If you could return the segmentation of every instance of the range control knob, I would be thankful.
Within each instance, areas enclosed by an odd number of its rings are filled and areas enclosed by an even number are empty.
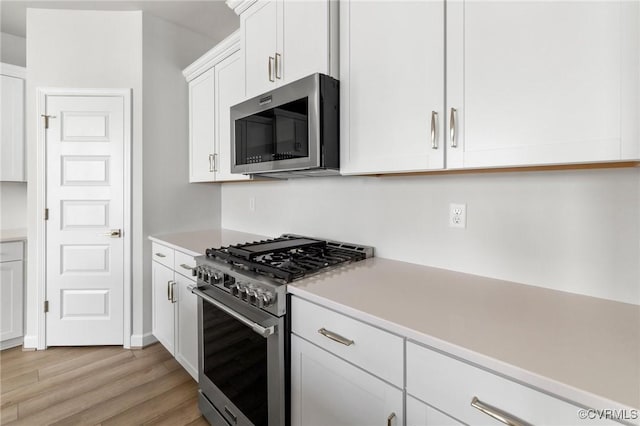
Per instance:
[[[236,284],[233,284],[230,288],[231,294],[237,297],[239,297],[239,286],[236,282]]]
[[[211,276],[211,284],[220,284],[222,281],[223,274],[218,271],[212,271]]]
[[[268,291],[265,291],[267,292],[263,292],[260,296],[260,300],[258,302],[258,306],[261,307],[267,307],[271,305],[275,302],[275,297],[273,293]]]

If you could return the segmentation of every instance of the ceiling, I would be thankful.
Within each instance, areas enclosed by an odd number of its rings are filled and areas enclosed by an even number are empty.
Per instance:
[[[140,10],[185,28],[189,29],[210,39],[214,42],[218,42],[239,27],[239,17],[221,0],[174,0],[170,1],[158,0],[127,1],[113,0],[103,0],[99,1],[87,0],[63,1],[48,0],[42,1],[18,0],[0,0],[0,31],[22,37],[26,37],[26,8],[58,9],[97,10],[108,10],[125,11]]]

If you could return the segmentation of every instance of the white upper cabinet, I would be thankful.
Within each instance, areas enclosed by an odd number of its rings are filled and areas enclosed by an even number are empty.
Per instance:
[[[444,168],[444,57],[444,1],[402,2],[368,2],[344,0],[340,2],[340,22],[341,146],[341,173],[346,174],[401,172],[440,169]]]
[[[25,181],[25,163],[24,158],[25,154],[24,131],[24,96],[26,72],[24,68],[7,64],[0,64],[0,90],[1,104],[0,117],[0,181]]]
[[[230,173],[231,159],[230,107],[244,99],[244,78],[240,50],[239,33],[235,32],[188,67],[182,72],[189,84],[189,182],[213,182],[235,180],[248,180],[248,176]]]
[[[478,168],[620,161],[640,159],[640,2],[634,1],[509,1],[505,2],[455,0],[419,2],[368,2],[344,0],[340,2],[341,172],[345,174],[412,172],[437,169]]]
[[[337,5],[336,1],[322,0],[296,1],[287,0],[250,0],[238,3],[228,1],[227,4],[240,14],[242,47],[244,62],[246,98],[251,98],[279,86],[317,72],[327,74],[337,78],[338,64]]]
[[[586,1],[568,2],[517,2],[449,1],[447,8],[447,118],[451,118],[451,108],[457,109],[454,113],[455,135],[447,130],[447,168],[505,166],[610,161],[638,158],[639,38],[638,34],[639,2],[601,2]]]

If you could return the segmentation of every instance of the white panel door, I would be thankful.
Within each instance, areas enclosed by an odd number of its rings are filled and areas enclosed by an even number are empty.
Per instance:
[[[215,180],[214,165],[213,166],[215,147],[215,103],[214,99],[215,89],[215,78],[214,69],[210,69],[189,83],[189,139],[190,171],[189,182],[206,182]]]
[[[20,78],[4,75],[0,75],[0,96],[1,100],[0,121],[0,181],[25,181],[24,164],[24,80]]]
[[[241,15],[242,40],[245,62],[245,81],[246,97],[251,98],[274,88],[276,79],[274,70],[277,45],[277,27],[279,7],[277,0],[258,2]]]
[[[638,155],[639,38],[638,33],[639,2],[599,1],[576,1],[566,2],[544,1],[459,1],[449,3],[447,10],[447,119],[456,108],[456,147],[450,147],[447,154],[447,168],[548,164],[620,160]],[[448,132],[447,143],[452,143]]]
[[[293,426],[339,426],[388,425],[396,426],[403,425],[403,392],[398,389],[306,341],[293,334],[291,340],[291,422]]]
[[[197,315],[198,297],[192,293],[187,288],[191,285],[195,285],[194,281],[175,272],[175,279],[174,296],[177,305],[176,340],[175,357],[193,378],[198,382],[198,338]]]
[[[215,90],[216,132],[217,136],[216,140],[215,177],[216,181],[235,180],[245,180],[250,178],[248,176],[240,174],[231,174],[231,165],[233,161],[231,157],[231,130],[230,107],[242,101],[244,92],[244,74],[242,64],[242,57],[241,52],[237,52],[228,57],[215,66],[215,79],[216,83]]]
[[[406,426],[462,426],[462,423],[459,422],[445,414],[427,405],[415,398],[407,394],[406,401]]]
[[[277,47],[280,55],[276,72],[276,79],[279,84],[288,83],[318,72],[330,75],[329,62],[329,0],[313,0],[309,1],[283,1],[282,38],[282,47]]]
[[[174,271],[159,263],[154,261],[152,264],[152,296],[153,300],[152,304],[153,308],[152,315],[152,333],[165,347],[173,356],[175,353],[175,309],[174,305],[175,295],[175,290]]]
[[[47,187],[46,204],[49,210],[49,218],[46,228],[47,299],[49,303],[49,311],[46,317],[46,342],[48,346],[93,345],[123,345],[124,241],[120,236],[110,236],[111,232],[124,229],[124,178],[125,98],[121,96],[48,96],[46,98],[46,114],[54,116],[46,133],[47,165]]]
[[[340,23],[341,138],[341,172],[347,174],[418,171],[444,168],[443,128],[444,121],[444,1],[395,2],[391,1],[340,1]]]
[[[24,289],[23,278],[23,262],[20,260],[0,263],[0,342],[10,339],[23,336],[23,293]]]

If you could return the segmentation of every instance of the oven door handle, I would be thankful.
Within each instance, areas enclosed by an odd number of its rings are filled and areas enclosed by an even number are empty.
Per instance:
[[[255,332],[263,337],[267,338],[275,333],[275,326],[266,327],[266,328],[238,313],[208,295],[200,290],[195,286],[187,286],[188,290],[205,301],[215,306],[227,314],[249,327]]]

